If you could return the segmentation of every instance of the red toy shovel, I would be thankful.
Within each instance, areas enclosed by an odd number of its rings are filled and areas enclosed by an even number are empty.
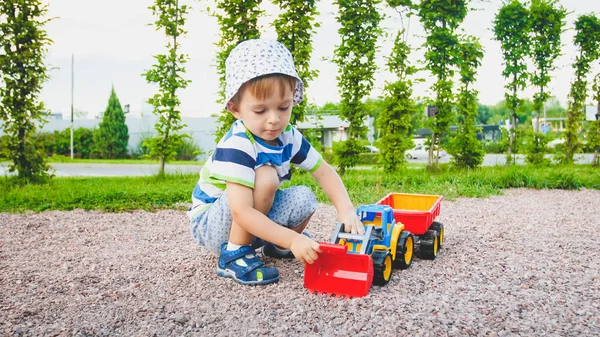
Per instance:
[[[320,248],[322,252],[313,264],[305,264],[304,286],[311,292],[324,293],[331,295],[361,297],[368,295],[373,279],[373,265],[371,257],[365,254],[347,254],[347,246],[338,244],[320,243]]]

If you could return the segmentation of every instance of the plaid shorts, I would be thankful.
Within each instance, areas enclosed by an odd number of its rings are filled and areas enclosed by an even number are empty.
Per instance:
[[[191,219],[191,232],[193,237],[196,242],[215,254],[220,255],[221,245],[229,241],[229,235],[233,219],[232,220],[231,212],[228,202],[226,190],[209,208]],[[312,191],[307,186],[293,186],[276,192],[273,205],[268,214],[268,218],[279,224],[288,228],[294,228],[298,226],[305,220],[314,213],[318,205],[316,198]],[[254,241],[262,241],[259,238]]]

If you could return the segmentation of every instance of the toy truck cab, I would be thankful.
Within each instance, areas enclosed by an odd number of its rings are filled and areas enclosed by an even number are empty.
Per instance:
[[[360,206],[357,210],[357,214],[364,226],[365,231],[365,235],[353,234],[344,232],[343,223],[338,223],[336,230],[332,236],[331,243],[345,245],[349,254],[365,254],[371,256],[374,270],[373,283],[380,285],[387,284],[391,278],[392,266],[402,269],[408,268],[412,262],[414,240],[411,233],[405,230],[403,224],[395,221],[393,210],[390,206],[373,204]]]

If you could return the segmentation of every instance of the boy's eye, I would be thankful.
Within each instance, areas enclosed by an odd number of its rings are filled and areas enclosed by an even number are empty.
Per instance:
[[[254,113],[261,114],[265,112],[265,109],[261,109],[263,110],[253,110]]]
[[[285,107],[281,107],[278,109],[282,111],[286,111],[291,107],[289,106]]]

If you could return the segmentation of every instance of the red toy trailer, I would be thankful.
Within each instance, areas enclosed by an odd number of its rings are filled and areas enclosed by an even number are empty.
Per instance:
[[[390,206],[393,210],[395,221],[405,224],[405,229],[411,232],[420,242],[420,257],[427,259],[435,259],[444,241],[444,228],[443,224],[434,220],[440,213],[441,202],[444,198],[443,196],[399,193],[390,193],[376,203],[378,204]]]

